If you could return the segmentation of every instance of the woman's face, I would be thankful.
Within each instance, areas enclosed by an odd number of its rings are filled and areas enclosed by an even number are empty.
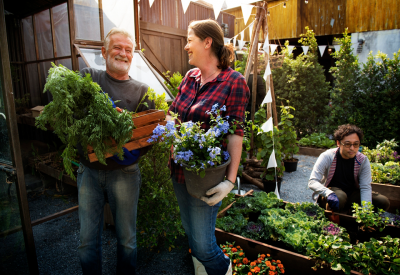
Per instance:
[[[198,65],[204,57],[206,42],[201,40],[200,38],[195,35],[194,31],[190,28],[189,28],[188,32],[187,43],[185,47],[184,48],[188,53],[189,60],[189,64],[193,65],[194,66],[198,66]]]

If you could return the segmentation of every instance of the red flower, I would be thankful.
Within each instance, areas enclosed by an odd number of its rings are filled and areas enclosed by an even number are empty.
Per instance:
[[[237,249],[236,248],[232,248],[231,252],[232,251],[233,252],[237,252]]]

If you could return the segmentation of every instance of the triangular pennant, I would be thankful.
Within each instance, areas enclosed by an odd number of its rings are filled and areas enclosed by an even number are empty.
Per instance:
[[[224,2],[224,0],[213,0],[213,6],[215,18],[216,21],[218,17],[221,10],[222,6]]]
[[[274,148],[269,159],[268,163],[267,168],[276,167],[277,167],[277,163],[276,162]]]
[[[244,31],[242,31],[240,32],[241,40],[244,40]]]
[[[270,54],[273,55],[278,45],[276,44],[270,44],[271,52]]]
[[[240,40],[238,40],[239,48],[239,50],[242,50],[244,46],[246,41]]]
[[[267,79],[267,78],[270,74],[271,76],[271,73],[270,64],[268,63],[265,71],[264,78],[266,81]]]
[[[334,45],[335,51],[335,52],[339,52],[341,48],[341,45]]]
[[[268,53],[269,51],[269,46],[268,33],[267,35],[264,42],[263,48],[264,52]]]
[[[301,46],[303,50],[305,56],[306,55],[307,55],[309,48],[309,46]]]
[[[263,43],[258,43],[258,50],[259,50],[262,44]]]
[[[319,46],[318,45],[321,56],[322,57],[326,48],[325,44],[324,46]]]
[[[253,7],[253,5],[244,4],[246,5],[241,5],[242,12],[245,25],[246,25],[251,14]]]
[[[276,195],[279,200],[280,198],[278,186],[278,183],[276,181],[276,187],[274,192]]]
[[[290,46],[290,44],[288,47],[289,55],[293,53],[292,52],[294,48],[294,46]]]
[[[224,36],[224,44],[228,44],[230,42],[231,38],[225,38]]]
[[[269,89],[264,99],[263,98],[263,102],[260,104],[262,105],[266,103],[272,103],[272,99],[270,90]]]
[[[183,10],[184,14],[185,14],[189,5],[191,1],[192,0],[181,0]]]
[[[233,39],[233,46],[236,47],[236,35]]]
[[[249,26],[249,37],[251,41],[251,39],[252,33],[254,24],[252,22]]]
[[[266,121],[268,122],[266,122],[261,126],[261,130],[264,132],[269,132],[273,130],[273,128],[272,117],[271,117]],[[259,134],[262,132],[257,133]]]
[[[151,9],[153,3],[154,3],[155,0],[149,0],[149,3]]]

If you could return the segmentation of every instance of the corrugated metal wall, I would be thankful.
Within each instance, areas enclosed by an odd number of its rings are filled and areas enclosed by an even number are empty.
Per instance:
[[[197,3],[191,2],[185,14],[183,12],[182,4],[180,0],[155,0],[151,8],[148,1],[144,0],[139,2],[140,8],[140,19],[143,21],[158,24],[165,26],[187,30],[190,21],[195,20],[210,19],[208,18],[214,19],[214,10]],[[229,28],[229,36],[234,36],[234,16],[220,11],[217,21],[220,23],[227,23]]]

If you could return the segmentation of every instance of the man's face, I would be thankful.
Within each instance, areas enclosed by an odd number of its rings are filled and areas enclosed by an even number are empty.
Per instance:
[[[360,146],[355,146],[352,144],[360,144],[360,141],[358,135],[355,133],[352,134],[347,136],[343,138],[340,142],[338,140],[337,143],[338,147],[340,147],[340,151],[341,155],[344,159],[347,159],[354,158],[358,150],[358,147]],[[351,145],[348,149],[346,145]]]
[[[113,76],[127,76],[131,65],[133,54],[133,43],[131,39],[126,36],[122,34],[114,34],[110,36],[110,38],[108,47],[107,51],[103,46],[102,50],[103,56],[106,61],[106,65],[107,71]]]

